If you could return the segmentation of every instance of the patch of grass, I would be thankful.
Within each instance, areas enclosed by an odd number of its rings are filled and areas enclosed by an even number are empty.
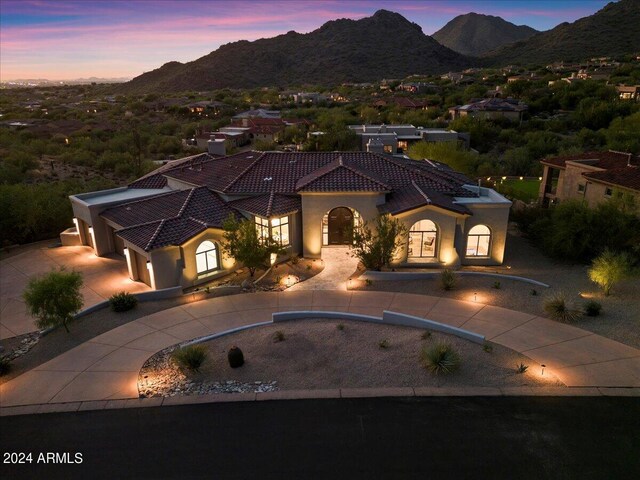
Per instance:
[[[521,374],[525,373],[528,369],[528,366],[521,362],[520,364],[516,366],[516,372],[517,374]]]
[[[344,331],[345,329],[345,325],[341,323],[337,324],[336,328],[340,331]]]
[[[183,347],[178,349],[173,353],[173,357],[180,367],[191,371],[198,372],[201,366],[205,360],[207,355],[207,348],[203,345],[190,345],[192,346]]]
[[[432,334],[430,331],[424,331],[421,335],[422,340],[426,340],[431,338]]]
[[[281,342],[285,340],[286,339],[285,334],[283,331],[279,330],[275,332],[274,331],[273,338],[274,342]]]
[[[390,342],[386,339],[381,339],[378,344],[380,349],[386,349],[390,348]]]
[[[109,298],[109,302],[111,307],[113,311],[118,312],[122,312],[134,309],[138,302],[137,298],[133,295],[127,292],[122,291],[118,293],[114,294]]]
[[[600,315],[600,314],[602,310],[602,305],[598,302],[594,300],[587,301],[584,307],[584,312],[587,316],[591,316],[594,317]]]
[[[421,359],[424,367],[436,375],[441,374],[448,374],[452,373],[458,369],[461,363],[461,357],[452,345],[448,343],[438,343],[432,346],[424,346],[421,353]]]
[[[455,274],[452,270],[448,269],[444,269],[440,274],[440,283],[442,288],[446,291],[452,290],[455,287],[457,279]]]
[[[492,353],[493,351],[493,346],[485,343],[483,346],[483,351],[487,353]]]
[[[575,309],[570,308],[567,302],[565,294],[560,292],[555,294],[546,300],[544,304],[544,311],[553,319],[565,322],[572,322],[580,318],[581,312]]]

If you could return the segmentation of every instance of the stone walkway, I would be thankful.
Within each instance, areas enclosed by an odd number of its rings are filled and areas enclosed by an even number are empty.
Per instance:
[[[309,279],[294,285],[288,289],[289,291],[310,290],[346,290],[348,278],[356,271],[359,260],[351,256],[351,251],[349,247],[337,246],[339,247],[323,247],[321,255],[324,265],[324,270],[317,275]]]
[[[273,312],[299,310],[339,311],[381,316],[384,309],[417,316],[464,328],[485,335],[487,339],[522,353],[539,364],[543,364],[568,386],[583,387],[640,387],[640,351],[633,348],[577,328],[532,315],[483,304],[429,296],[388,292],[330,291],[319,290],[252,293],[215,298],[183,305],[159,312],[118,327],[95,338],[0,386],[0,405],[4,407],[33,404],[98,401],[138,398],[138,372],[146,360],[156,352],[171,345],[198,337],[270,320]]]
[[[83,295],[85,308],[106,300],[114,293],[125,290],[131,293],[136,293],[151,290],[148,286],[141,282],[135,282],[129,279],[125,260],[117,256],[97,257],[89,246],[45,248],[28,251],[0,261],[0,339],[10,338],[37,330],[33,318],[27,313],[22,294],[30,278],[63,266],[83,273],[84,286],[81,291]]]

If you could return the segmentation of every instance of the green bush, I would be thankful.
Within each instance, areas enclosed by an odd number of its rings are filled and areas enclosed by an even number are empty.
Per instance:
[[[336,328],[340,331],[344,331],[345,329],[345,325],[341,323],[337,324]]]
[[[113,311],[118,312],[122,312],[127,311],[132,309],[136,306],[138,302],[137,298],[133,295],[127,292],[122,291],[118,293],[114,294],[110,297],[109,302]]]
[[[437,375],[441,373],[446,374],[452,373],[458,369],[461,363],[461,359],[459,355],[452,345],[447,343],[438,343],[432,346],[427,346],[423,347],[421,357],[424,367],[433,373]]]
[[[440,283],[442,288],[447,291],[451,290],[455,287],[457,279],[455,274],[452,270],[448,269],[444,269],[440,274]]]
[[[589,279],[601,286],[606,296],[610,295],[611,290],[615,284],[629,276],[631,272],[631,260],[629,255],[625,252],[617,253],[607,249],[603,253],[593,260],[592,265],[588,271]]]
[[[556,293],[546,300],[544,304],[544,310],[553,319],[565,322],[571,322],[577,320],[580,316],[580,311],[570,308],[568,304],[564,293]]]
[[[592,316],[592,317],[600,315],[600,314],[602,310],[602,305],[598,302],[594,300],[591,300],[586,303],[584,307],[584,311],[587,316]]]
[[[9,359],[5,357],[0,357],[0,376],[3,376],[9,373],[11,369],[11,365]]]
[[[182,347],[178,349],[173,353],[173,357],[180,367],[191,371],[198,372],[200,368],[207,356],[207,350],[205,346],[201,345],[192,345],[190,346]]]

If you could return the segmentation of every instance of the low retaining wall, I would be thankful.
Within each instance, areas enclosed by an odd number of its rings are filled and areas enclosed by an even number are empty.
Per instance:
[[[451,334],[476,343],[483,344],[485,340],[484,336],[473,332],[430,320],[385,310],[382,317],[330,311],[300,311],[278,312],[272,314],[273,323],[277,323],[294,320],[322,318],[361,321],[365,322],[398,326],[406,326],[437,331],[443,333]]]
[[[141,302],[148,301],[168,299],[178,297],[182,295],[182,287],[172,287],[164,289],[131,294],[134,296]],[[80,311],[75,315],[75,319],[83,317],[89,314],[107,307],[109,306],[109,300],[105,300]]]
[[[367,271],[358,279],[371,280],[411,280],[429,278],[439,275],[441,271],[425,272],[389,272]],[[462,276],[485,276],[500,279],[506,279],[519,281],[546,288],[549,288],[549,285],[539,281],[520,276],[492,273],[465,271],[455,271],[454,274]]]

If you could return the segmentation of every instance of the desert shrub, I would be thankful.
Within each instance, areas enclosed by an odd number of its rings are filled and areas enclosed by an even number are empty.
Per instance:
[[[602,305],[598,302],[594,300],[591,300],[586,303],[584,307],[584,311],[587,316],[592,316],[592,317],[600,315],[602,309]]]
[[[430,339],[432,335],[433,334],[429,331],[425,331],[421,334],[421,338],[424,340]]]
[[[537,296],[538,294],[537,290],[536,289],[532,289],[530,292],[531,295],[533,296]]]
[[[631,269],[631,260],[629,255],[625,252],[617,253],[607,249],[603,253],[593,260],[592,265],[588,271],[590,280],[602,287],[603,291],[606,296],[610,295],[610,292],[614,285],[630,275]]]
[[[423,347],[421,357],[424,367],[436,375],[441,373],[446,374],[451,373],[458,369],[462,360],[459,355],[452,345],[447,343],[438,343],[432,346],[427,346]]]
[[[528,369],[528,366],[521,362],[521,363],[516,366],[516,373],[521,374],[525,373]]]
[[[340,323],[335,327],[340,331],[346,330],[345,329],[345,325],[341,323]]]
[[[493,288],[496,289],[501,289],[501,282],[499,281],[495,281],[493,284]]]
[[[284,341],[286,337],[285,336],[284,332],[280,330],[279,330],[275,332],[274,331],[273,338],[275,342],[279,342]]]
[[[205,360],[207,355],[206,347],[202,345],[192,345],[177,349],[173,354],[173,357],[180,367],[191,371],[198,372],[201,366]]]
[[[488,344],[484,343],[486,344],[483,344],[483,351],[487,353],[491,353],[493,352],[493,348],[492,345]]]
[[[452,270],[448,269],[444,269],[440,274],[440,283],[442,288],[447,291],[451,290],[455,287],[456,283],[456,275]]]
[[[244,364],[244,356],[242,350],[236,346],[232,346],[228,352],[228,361],[231,368],[238,368]]]
[[[136,306],[138,302],[137,298],[133,295],[127,292],[122,291],[118,293],[114,294],[109,298],[109,302],[113,311],[118,312],[122,312],[127,311],[132,309]]]
[[[296,265],[299,263],[299,259],[300,260],[298,255],[293,255],[290,260],[292,265]]]
[[[354,229],[353,236],[353,244],[352,255],[360,260],[367,269],[380,271],[384,267],[389,265],[392,261],[397,250],[406,242],[406,238],[408,231],[405,225],[399,220],[394,218],[389,215],[379,215],[376,219],[373,227],[367,222],[358,229]]]
[[[390,346],[390,342],[386,339],[381,339],[378,344],[380,349],[388,349]]]
[[[0,377],[9,373],[11,369],[11,365],[9,359],[5,357],[0,357]]]
[[[564,293],[556,293],[546,300],[544,304],[544,310],[553,319],[565,322],[571,322],[577,320],[580,315],[579,311],[571,308],[568,304]]]

